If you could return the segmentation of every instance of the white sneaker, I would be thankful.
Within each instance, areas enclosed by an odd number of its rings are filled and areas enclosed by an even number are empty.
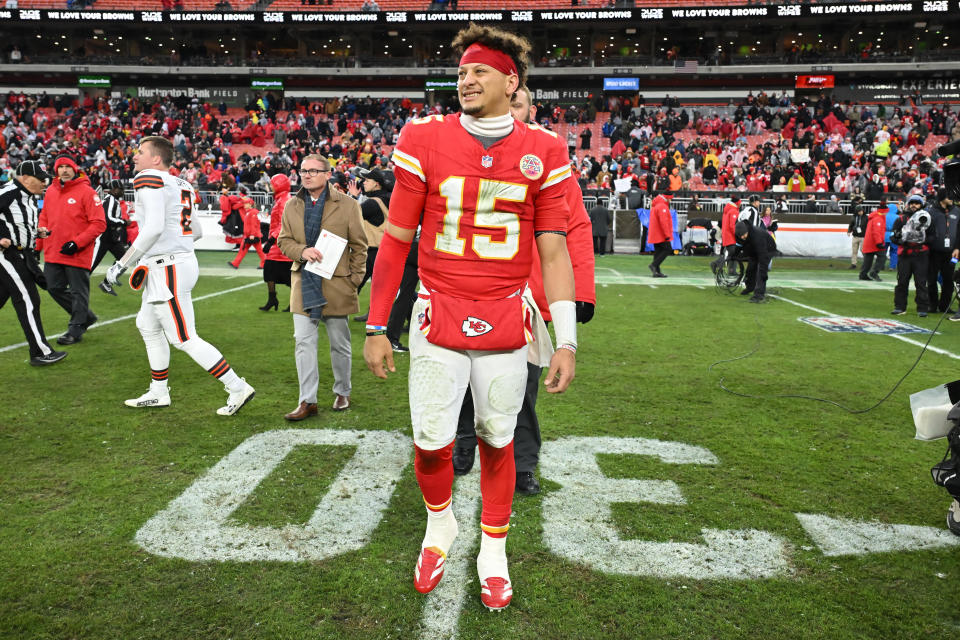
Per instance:
[[[255,389],[250,385],[246,383],[244,378],[240,378],[243,384],[243,388],[239,391],[235,392],[230,392],[226,405],[217,410],[218,415],[230,416],[235,414],[248,402],[255,396]]]
[[[138,408],[165,407],[170,406],[171,403],[168,389],[160,390],[151,388],[144,394],[137,398],[125,400],[124,404],[129,407]]]

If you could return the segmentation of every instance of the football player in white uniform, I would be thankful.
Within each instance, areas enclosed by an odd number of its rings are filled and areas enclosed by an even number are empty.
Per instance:
[[[233,415],[255,395],[255,389],[234,372],[218,349],[198,336],[195,329],[191,292],[198,278],[199,269],[193,247],[195,233],[200,234],[199,225],[190,226],[196,196],[191,184],[168,173],[174,154],[172,143],[163,137],[149,136],[142,139],[135,157],[136,176],[134,180],[136,218],[140,228],[138,237],[125,255],[107,270],[106,281],[109,285],[117,285],[119,277],[132,265],[137,265],[130,278],[131,287],[143,290],[143,301],[135,322],[145,342],[152,378],[149,390],[140,397],[124,401],[130,407],[158,407],[171,405],[167,382],[170,354],[169,343],[185,353],[224,384],[229,395],[226,405],[216,411],[221,415]]]

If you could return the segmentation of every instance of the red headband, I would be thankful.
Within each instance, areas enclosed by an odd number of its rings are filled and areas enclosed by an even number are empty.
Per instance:
[[[515,63],[510,56],[502,52],[488,47],[476,41],[468,47],[464,52],[459,63],[460,67],[466,64],[481,63],[491,67],[506,75],[518,75]]]

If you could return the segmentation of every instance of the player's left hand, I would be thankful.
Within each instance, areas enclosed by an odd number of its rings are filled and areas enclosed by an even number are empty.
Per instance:
[[[117,286],[119,282],[119,279],[126,269],[119,261],[118,261],[109,267],[106,273],[105,280],[110,286]]]
[[[72,256],[78,252],[79,248],[75,241],[68,241],[61,246],[60,253],[68,256]]]
[[[389,340],[385,334],[367,337],[364,344],[364,358],[369,370],[376,376],[383,379],[387,379],[387,369],[391,372],[396,372],[393,357],[393,350]],[[383,365],[386,360],[386,366]]]
[[[563,348],[558,348],[554,353],[551,359],[550,366],[545,379],[546,388],[549,393],[561,393],[565,391],[573,380],[575,376],[575,354],[570,350]]]

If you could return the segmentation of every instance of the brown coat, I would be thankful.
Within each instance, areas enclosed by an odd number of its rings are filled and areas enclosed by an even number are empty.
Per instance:
[[[323,317],[345,316],[359,312],[357,288],[365,275],[367,243],[359,204],[348,196],[328,187],[323,213],[321,228],[346,239],[348,243],[331,279],[323,282],[323,294],[327,301],[323,309]],[[285,205],[282,216],[278,245],[283,254],[292,260],[290,311],[306,315],[302,306],[301,271],[302,265],[301,256],[306,247],[304,219],[306,191],[301,188]]]

